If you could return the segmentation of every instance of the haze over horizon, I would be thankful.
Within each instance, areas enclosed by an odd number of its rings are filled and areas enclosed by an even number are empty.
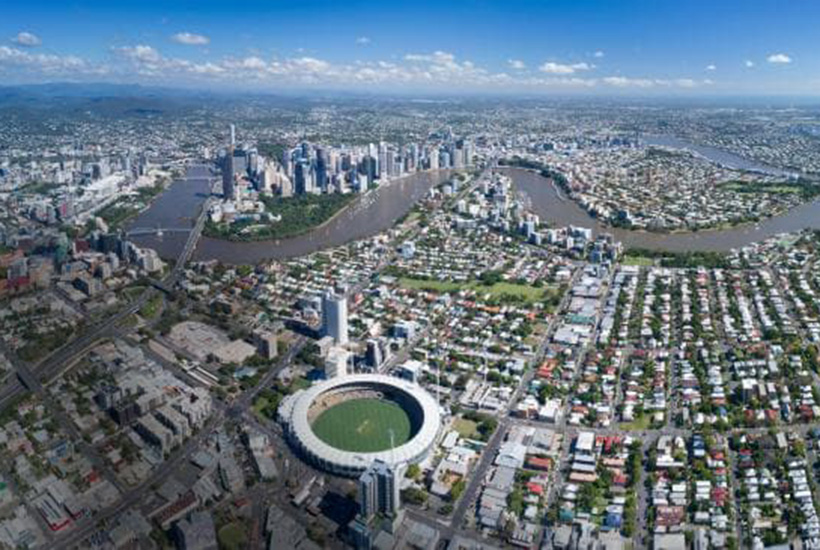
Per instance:
[[[102,82],[234,91],[338,90],[355,92],[544,94],[553,95],[758,96],[762,95],[819,96],[820,62],[815,36],[820,4],[808,2],[661,2],[633,1],[614,3],[588,1],[535,2],[524,0],[501,2],[478,1],[456,7],[426,1],[386,5],[364,0],[341,4],[323,0],[294,3],[248,1],[239,7],[222,2],[118,2],[114,4],[85,0],[68,4],[37,0],[0,8],[0,76],[6,85],[58,82]]]

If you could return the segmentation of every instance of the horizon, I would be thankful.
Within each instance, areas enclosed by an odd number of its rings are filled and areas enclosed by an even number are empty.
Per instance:
[[[197,97],[212,99],[278,99],[316,101],[351,101],[371,99],[390,102],[431,103],[495,102],[574,103],[589,102],[593,104],[611,103],[615,105],[650,105],[692,107],[700,106],[718,108],[802,108],[820,106],[820,94],[709,94],[693,95],[622,93],[616,94],[589,94],[480,91],[459,92],[444,90],[416,91],[339,89],[329,88],[240,89],[214,88],[203,85],[159,85],[139,83],[55,81],[50,82],[15,84],[0,84],[0,92],[16,91],[28,99],[32,97],[87,99],[114,98],[131,99],[168,98],[181,99]],[[0,98],[0,102],[17,96],[12,94]]]
[[[249,2],[241,10],[216,2],[175,2],[173,6],[128,2],[112,5],[87,0],[65,6],[55,2],[39,0],[0,9],[0,74],[8,86],[66,82],[140,85],[219,92],[292,93],[312,92],[369,94],[522,96],[720,98],[741,97],[820,97],[820,67],[812,26],[820,17],[820,4],[756,1],[753,7],[734,1],[716,6],[701,0],[685,3],[632,1],[614,6],[594,1],[544,3],[520,0],[505,3],[478,1],[466,6],[441,6],[427,1],[386,6],[368,0],[340,4],[318,0],[298,4]]]

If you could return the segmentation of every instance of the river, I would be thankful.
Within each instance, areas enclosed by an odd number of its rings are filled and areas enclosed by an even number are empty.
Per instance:
[[[590,215],[575,202],[559,196],[556,188],[549,180],[532,171],[515,168],[504,168],[500,170],[512,177],[517,191],[523,196],[531,209],[550,225],[559,227],[573,225],[592,228],[595,234],[603,232],[611,233],[627,248],[642,248],[675,252],[694,251],[727,251],[741,247],[779,233],[796,231],[806,228],[820,228],[820,200],[800,205],[779,216],[771,218],[754,225],[744,225],[728,229],[673,233],[659,233],[611,228]]]
[[[644,135],[640,138],[644,144],[682,149],[695,153],[715,163],[730,169],[749,171],[788,178],[798,174],[792,172],[751,160],[731,152],[712,146],[696,144],[673,136],[665,135]]]
[[[389,228],[410,210],[414,204],[426,195],[430,189],[450,177],[451,171],[442,170],[434,172],[423,172],[395,179],[356,199],[337,215],[321,226],[296,237],[273,241],[237,242],[205,237],[201,237],[192,259],[201,261],[214,259],[231,264],[253,264],[266,260],[300,256],[375,235]],[[130,224],[129,228],[176,227],[190,227],[209,187],[208,179],[201,172],[189,170],[185,179],[175,182],[153,205]],[[166,232],[160,237],[153,235],[141,235],[132,239],[139,245],[154,248],[164,258],[175,258],[184,246],[187,236],[185,232]]]
[[[195,260],[217,260],[232,264],[253,264],[267,260],[300,256],[375,235],[389,228],[434,186],[450,177],[449,171],[419,173],[394,180],[357,199],[338,215],[323,225],[299,236],[277,241],[237,242],[201,237],[194,255]],[[676,252],[691,251],[728,251],[780,233],[820,227],[820,200],[799,206],[786,213],[754,225],[745,225],[729,229],[674,233],[659,233],[613,229],[590,215],[573,201],[562,196],[549,180],[532,171],[514,168],[501,168],[500,171],[512,177],[515,188],[531,209],[550,225],[558,227],[570,225],[591,227],[594,233],[610,232],[628,248],[643,248]],[[129,224],[129,228],[189,228],[210,190],[210,175],[207,167],[197,166],[189,168],[185,179],[177,181],[145,211]],[[160,238],[153,234],[132,237],[138,245],[155,248],[163,258],[175,258],[184,246],[187,236],[185,231],[167,231]]]

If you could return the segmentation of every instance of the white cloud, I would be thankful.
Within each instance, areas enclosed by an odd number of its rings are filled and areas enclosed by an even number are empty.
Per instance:
[[[586,71],[592,69],[593,66],[583,62],[572,64],[564,64],[552,62],[546,62],[539,67],[539,71],[549,74],[564,75],[576,73],[578,71]]]
[[[126,46],[114,49],[119,53],[125,57],[137,62],[149,64],[155,64],[161,62],[163,58],[156,49],[150,46],[141,44],[133,46]]]
[[[42,40],[36,35],[32,33],[23,31],[18,33],[11,41],[20,46],[29,47],[34,47],[38,46],[42,44]]]
[[[202,75],[218,76],[222,75],[226,72],[225,68],[219,65],[209,62],[202,64],[196,64],[192,65],[190,69],[192,73]]]
[[[707,79],[699,83],[693,79],[687,78],[681,78],[673,80],[668,85],[684,88],[692,88],[696,87],[700,84],[708,85],[712,83],[712,81]]]
[[[752,68],[756,65],[755,64],[752,60],[747,60],[744,62],[744,66],[747,68]]]
[[[636,87],[643,88],[652,87],[655,83],[649,79],[639,79],[620,76],[610,76],[602,79],[605,84],[617,87]]]
[[[359,36],[361,37],[356,38],[355,42],[359,45],[367,45],[371,43],[371,39],[369,37],[363,36]]]
[[[454,54],[438,50],[430,54],[406,54],[404,58],[406,61],[415,62],[430,62],[435,64],[444,65],[453,63],[455,59]]]
[[[238,60],[230,59],[224,61],[223,64],[225,68],[232,70],[239,70],[262,71],[266,70],[268,67],[268,62],[257,56],[250,56]]]
[[[15,67],[27,73],[38,73],[51,76],[58,74],[78,75],[85,74],[102,74],[106,72],[104,67],[94,67],[84,60],[76,56],[70,55],[63,56],[50,54],[32,53],[14,47],[0,46],[0,66]]]
[[[775,53],[777,54],[772,54],[767,57],[767,62],[775,64],[788,64],[792,62],[791,57],[786,54],[782,53]]]
[[[714,71],[717,69],[716,65],[712,64],[710,64],[706,66],[705,70],[710,71]]]
[[[302,53],[296,53],[288,57],[266,57],[258,52],[232,57],[211,57],[201,60],[167,56],[153,46],[144,43],[111,48],[120,61],[106,65],[89,62],[76,57],[39,54],[20,48],[0,45],[0,73],[31,80],[33,74],[43,79],[53,75],[110,75],[113,80],[188,85],[221,83],[232,86],[263,87],[323,87],[365,89],[373,88],[417,90],[465,90],[509,91],[586,90],[614,88],[640,90],[687,89],[708,85],[710,81],[683,78],[670,80],[641,77],[609,76],[605,78],[583,77],[578,73],[596,68],[590,63],[563,64],[555,62],[544,63],[538,71],[527,72],[527,63],[517,59],[507,59],[507,70],[493,71],[445,51],[410,53],[399,59],[332,62]]]
[[[613,87],[624,88],[639,88],[643,89],[652,88],[677,88],[688,89],[695,88],[702,85],[710,85],[714,82],[708,79],[699,81],[690,78],[666,79],[636,78],[632,78],[620,76],[610,76],[602,79],[603,83]]]
[[[210,43],[210,38],[203,35],[186,32],[180,32],[173,35],[171,38],[174,42],[185,45],[206,45]]]
[[[605,54],[604,53],[603,51],[599,50],[594,52],[593,57],[598,58],[603,58]]]
[[[317,73],[326,71],[330,68],[330,64],[325,61],[311,57],[303,57],[289,61],[295,67],[310,72]]]

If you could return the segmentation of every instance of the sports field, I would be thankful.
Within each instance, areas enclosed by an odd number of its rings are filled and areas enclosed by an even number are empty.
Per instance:
[[[352,399],[338,404],[321,413],[312,424],[313,431],[325,443],[342,450],[352,452],[378,452],[390,449],[391,445],[390,430],[393,430],[395,448],[409,440],[411,436],[411,422],[406,412],[398,404],[385,400],[364,398],[362,399]]]

